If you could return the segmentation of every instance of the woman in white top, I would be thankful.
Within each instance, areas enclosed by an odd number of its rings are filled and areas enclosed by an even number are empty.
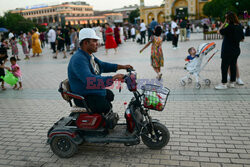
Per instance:
[[[97,36],[100,38],[99,43],[99,45],[105,44],[104,43],[102,32],[102,29],[99,23],[98,23],[96,28],[95,26],[95,31]]]

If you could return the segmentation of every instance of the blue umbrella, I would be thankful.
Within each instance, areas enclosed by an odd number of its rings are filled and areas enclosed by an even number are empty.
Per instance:
[[[9,31],[5,28],[0,28],[0,32],[7,32]]]

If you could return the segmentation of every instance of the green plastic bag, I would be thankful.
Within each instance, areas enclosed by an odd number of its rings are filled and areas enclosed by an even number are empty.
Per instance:
[[[18,78],[14,76],[11,72],[7,70],[6,73],[8,73],[4,76],[1,76],[1,80],[2,79],[7,83],[12,86],[13,86],[18,82]]]
[[[150,95],[146,96],[146,100],[147,106],[151,106],[151,104],[154,109],[158,104],[160,101],[156,93],[157,92],[154,92]]]

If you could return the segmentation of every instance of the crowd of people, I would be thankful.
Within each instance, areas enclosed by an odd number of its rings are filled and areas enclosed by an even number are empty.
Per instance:
[[[80,41],[80,48],[72,57],[68,66],[68,73],[69,83],[71,86],[73,93],[78,94],[85,97],[87,104],[94,113],[107,113],[112,107],[111,103],[114,99],[114,95],[111,90],[105,88],[111,86],[115,80],[122,80],[125,76],[122,74],[117,74],[113,76],[101,76],[102,73],[116,72],[117,70],[124,69],[133,69],[132,65],[124,65],[114,64],[107,62],[103,62],[93,55],[98,49],[97,44],[100,39],[96,34],[93,29],[85,28],[80,31],[79,39]],[[225,21],[218,29],[218,33],[224,36],[221,53],[222,62],[221,63],[222,83],[215,87],[215,89],[221,89],[234,88],[236,79],[236,66],[238,57],[240,54],[240,46],[239,44],[244,38],[243,28],[240,24],[236,14],[231,12],[226,14]],[[156,73],[157,74],[156,78],[161,81],[162,75],[161,68],[164,64],[164,60],[162,46],[163,39],[162,36],[162,27],[153,19],[150,25],[150,29],[152,30],[149,41],[140,51],[140,54],[145,49],[151,45],[151,65]],[[186,25],[182,21],[179,27],[175,18],[171,24],[171,31],[173,39],[173,47],[178,47],[175,45],[178,38],[178,34],[180,33],[184,36],[183,40],[185,40],[186,34]],[[115,46],[121,44],[117,32],[117,25],[113,31],[108,24],[106,26],[106,41],[110,40],[110,44]],[[190,55],[186,58],[189,62],[200,56],[196,52],[195,48],[191,46],[188,51]],[[142,19],[139,33],[141,36],[140,43],[145,45],[145,25]],[[87,106],[80,100],[74,99],[76,106],[82,107]],[[228,87],[227,84],[228,80],[227,77],[228,73],[230,76]],[[132,27],[131,31],[134,36],[134,27]],[[114,34],[115,40],[113,37]],[[99,81],[101,81],[101,85]]]
[[[194,24],[191,24],[189,20],[173,18],[170,23],[162,23],[160,24],[152,18],[152,22],[148,25],[145,24],[143,19],[139,24],[134,25],[124,24],[115,24],[111,26],[108,22],[103,25],[96,24],[78,29],[74,27],[49,27],[47,31],[43,32],[39,32],[38,28],[34,28],[29,32],[25,33],[21,31],[18,35],[10,30],[7,38],[2,37],[1,41],[0,64],[0,76],[4,76],[4,68],[10,71],[20,80],[18,90],[22,88],[22,81],[20,68],[15,61],[20,61],[19,55],[18,44],[20,44],[26,61],[33,57],[40,56],[43,48],[48,47],[52,50],[54,55],[53,58],[57,60],[59,52],[63,52],[63,58],[67,58],[67,52],[72,55],[77,51],[81,44],[79,38],[80,29],[88,27],[93,30],[98,38],[98,47],[104,46],[106,51],[107,56],[110,49],[114,49],[116,55],[117,53],[117,47],[129,40],[133,42],[134,41],[141,44],[147,44],[139,51],[142,52],[146,48],[151,45],[151,64],[157,75],[156,79],[161,80],[163,73],[160,71],[164,64],[164,60],[162,46],[163,40],[172,41],[173,49],[177,49],[179,38],[181,42],[184,42],[190,40],[190,33],[194,31]],[[203,32],[217,30],[220,34],[224,36],[221,55],[222,59],[222,64],[221,66],[223,79],[222,80],[222,85],[217,86],[216,89],[223,89],[228,87],[223,84],[227,81],[226,74],[230,75],[229,79],[232,83],[236,80],[237,84],[244,85],[243,81],[239,78],[239,69],[237,63],[237,59],[240,53],[238,43],[230,43],[230,38],[236,38],[229,35],[233,31],[232,24],[236,24],[242,27],[234,13],[233,17],[229,12],[230,19],[228,18],[225,23],[217,22],[210,24],[203,24]],[[10,47],[11,50],[12,58],[11,57],[13,67],[10,68],[5,66],[8,56],[7,51]],[[243,28],[243,35],[238,33],[238,36],[243,36],[240,41],[244,39],[244,35],[246,36],[250,35],[249,25],[245,28]],[[190,60],[195,58],[196,54],[191,54],[194,48],[192,47],[188,50]],[[4,82],[1,78],[0,80],[2,83],[1,87],[5,91]],[[236,48],[231,51],[227,51],[232,48]],[[17,85],[15,85],[13,89],[17,89]],[[230,57],[234,51],[235,55]],[[30,55],[32,49],[32,57]]]

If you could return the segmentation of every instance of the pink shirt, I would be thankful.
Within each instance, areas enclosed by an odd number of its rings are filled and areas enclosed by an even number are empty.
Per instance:
[[[11,65],[12,70],[14,70],[17,66],[17,70],[14,72],[13,73],[16,77],[20,77],[22,75],[21,72],[20,68],[18,64],[14,64],[16,65]]]

